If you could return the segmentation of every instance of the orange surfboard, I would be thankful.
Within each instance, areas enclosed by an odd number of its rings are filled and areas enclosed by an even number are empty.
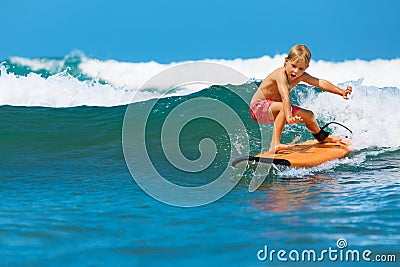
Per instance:
[[[341,139],[341,141],[320,143],[316,140],[312,140],[290,146],[275,153],[261,152],[255,156],[251,156],[239,158],[233,161],[232,164],[234,167],[241,162],[250,162],[271,163],[294,167],[313,167],[334,159],[342,158],[348,155],[352,151],[349,147],[350,143],[349,139]]]

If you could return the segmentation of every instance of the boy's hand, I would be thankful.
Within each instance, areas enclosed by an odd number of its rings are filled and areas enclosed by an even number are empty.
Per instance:
[[[299,116],[293,116],[291,117],[290,117],[286,119],[288,124],[293,124],[299,122],[303,122],[303,119]]]
[[[342,97],[346,100],[350,99],[349,98],[349,96],[352,92],[352,88],[351,86],[347,86],[346,90],[343,90],[343,92]]]

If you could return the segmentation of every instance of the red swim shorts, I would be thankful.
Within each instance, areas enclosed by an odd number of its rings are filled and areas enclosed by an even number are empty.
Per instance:
[[[267,99],[266,100],[255,102],[250,104],[250,112],[252,119],[261,123],[270,124],[271,124],[275,121],[269,119],[268,116],[268,110],[271,104],[275,102],[275,101]],[[292,114],[296,113],[300,108],[300,107],[293,105],[291,105]]]

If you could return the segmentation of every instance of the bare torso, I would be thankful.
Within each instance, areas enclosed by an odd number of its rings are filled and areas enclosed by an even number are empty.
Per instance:
[[[301,77],[299,77],[293,81],[289,82],[286,75],[284,67],[280,67],[267,76],[260,85],[258,89],[253,96],[251,100],[251,103],[262,101],[266,99],[272,100],[276,102],[282,102],[282,97],[279,91],[278,86],[277,80],[283,77],[286,81],[286,85],[289,92],[301,81]]]

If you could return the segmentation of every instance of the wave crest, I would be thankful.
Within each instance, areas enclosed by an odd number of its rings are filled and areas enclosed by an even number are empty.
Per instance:
[[[163,70],[186,62],[174,62],[167,64],[161,64],[153,61],[149,62],[121,62],[114,60],[101,60],[88,57],[79,51],[74,51],[62,58],[30,58],[14,57],[2,63],[0,80],[1,92],[0,105],[65,107],[86,105],[91,106],[115,106],[129,104],[135,93],[140,95],[134,98],[142,101],[163,96],[180,95],[188,94],[202,90],[208,86],[187,87],[178,88],[171,94],[165,95],[166,90],[172,91],[168,84],[156,84],[149,88],[138,89],[149,79]],[[400,88],[400,81],[395,73],[400,66],[400,59],[385,60],[380,59],[370,61],[352,60],[342,62],[312,61],[308,72],[314,76],[324,78],[336,84],[348,81],[361,81],[360,86],[375,88],[390,87]],[[261,80],[269,73],[283,64],[285,55],[277,55],[273,57],[267,56],[251,59],[235,59],[231,60],[219,59],[206,59],[205,62],[211,62],[221,64],[232,68],[242,73],[251,80]],[[171,77],[172,82],[175,77]]]

